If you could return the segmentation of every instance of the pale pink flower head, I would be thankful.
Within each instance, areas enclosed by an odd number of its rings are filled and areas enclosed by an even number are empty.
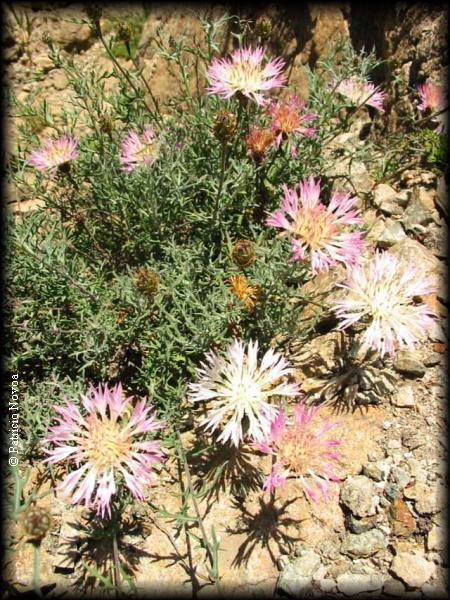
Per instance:
[[[420,99],[420,103],[418,104],[418,108],[422,113],[429,109],[433,112],[439,112],[445,109],[448,103],[446,89],[442,86],[440,86],[427,82],[418,86],[417,89]]]
[[[133,131],[128,132],[121,145],[120,161],[122,165],[122,170],[126,172],[131,172],[141,165],[150,166],[153,162],[157,154],[157,150],[154,132],[151,127],[145,127],[141,135]]]
[[[326,271],[340,262],[349,265],[353,264],[357,261],[363,249],[362,231],[348,231],[349,226],[362,224],[362,220],[354,207],[355,199],[348,194],[334,193],[327,207],[320,200],[320,180],[316,181],[311,177],[307,180],[303,180],[296,189],[289,189],[283,184],[284,198],[280,208],[268,216],[266,223],[271,226],[284,230],[283,235],[290,236],[292,247],[291,261],[310,260],[313,274]]]
[[[227,99],[239,93],[261,105],[265,104],[264,94],[272,89],[284,87],[287,79],[282,73],[285,64],[284,60],[280,58],[265,60],[265,50],[261,47],[254,48],[245,47],[236,50],[227,58],[215,58],[208,69],[207,75],[211,85],[207,89],[208,93]]]
[[[276,136],[276,145],[279,146],[283,139],[287,139],[292,135],[308,137],[314,137],[316,129],[306,126],[312,121],[316,119],[316,115],[305,110],[305,104],[294,95],[270,102],[268,108],[268,112],[271,118],[271,128]],[[296,158],[296,150],[294,145],[290,143],[291,157]]]
[[[67,135],[63,135],[57,139],[48,139],[44,141],[42,147],[36,150],[31,153],[28,161],[30,165],[41,171],[49,171],[52,176],[56,173],[57,169],[63,165],[77,159],[78,157],[77,147],[79,142],[75,139]]]
[[[292,419],[288,420],[281,406],[278,414],[271,424],[270,433],[266,440],[253,444],[256,449],[276,457],[276,461],[273,465],[271,473],[263,485],[263,489],[270,492],[279,487],[283,487],[289,477],[296,478],[300,483],[307,498],[315,502],[320,499],[327,501],[330,489],[330,482],[337,482],[341,479],[337,471],[340,460],[340,456],[336,449],[342,442],[330,434],[338,425],[327,420],[319,421],[317,418],[319,407],[308,407],[302,402],[295,406]]]
[[[414,303],[414,298],[433,293],[436,288],[432,280],[419,268],[411,263],[407,264],[388,252],[376,251],[373,257],[364,264],[353,265],[347,272],[347,282],[338,286],[346,290],[347,294],[345,298],[334,303],[333,309],[341,322],[337,329],[345,329],[357,322],[365,323],[367,327],[362,335],[362,350],[375,349],[382,356],[386,354],[395,355],[397,348],[413,349],[416,342],[424,337],[433,324],[433,314],[424,303]]]
[[[234,340],[227,348],[223,356],[211,351],[206,354],[207,362],[197,369],[198,382],[190,384],[189,399],[194,402],[211,400],[212,408],[200,424],[208,430],[215,431],[220,425],[224,428],[217,440],[225,443],[229,440],[237,447],[244,436],[243,426],[245,421],[246,431],[253,440],[262,440],[270,430],[270,423],[278,410],[268,402],[273,396],[297,396],[299,392],[298,384],[279,380],[285,376],[290,375],[292,371],[284,357],[271,349],[266,352],[260,362],[258,362],[258,342],[249,342],[247,350],[241,340]]]
[[[372,83],[353,76],[339,83],[336,88],[337,92],[349,99],[352,104],[357,106],[363,104],[371,106],[381,112],[384,112],[383,101],[384,103],[385,94],[377,85],[377,87]]]
[[[85,410],[83,415],[73,402],[67,401],[65,406],[54,406],[55,411],[62,415],[57,418],[58,424],[50,428],[50,434],[43,444],[51,443],[54,447],[50,450],[43,449],[48,456],[44,461],[51,464],[64,463],[76,466],[58,487],[65,497],[71,496],[72,504],[84,504],[87,508],[96,510],[103,518],[106,514],[111,518],[111,499],[118,491],[119,485],[124,484],[138,501],[144,501],[144,487],[153,483],[153,465],[162,462],[164,455],[157,440],[148,441],[144,438],[147,433],[162,428],[165,424],[148,415],[150,408],[142,398],[133,406],[131,397],[126,397],[120,383],[111,388],[106,385],[97,389],[91,386],[86,395],[81,395],[82,404]]]

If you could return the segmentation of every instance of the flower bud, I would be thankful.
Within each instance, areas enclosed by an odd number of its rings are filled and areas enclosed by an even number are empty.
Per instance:
[[[46,535],[50,528],[51,524],[51,518],[49,513],[47,510],[31,505],[25,512],[23,518],[23,525],[26,532],[34,541],[39,541]]]
[[[256,259],[255,244],[249,240],[238,240],[233,244],[231,253],[231,257],[233,261],[237,266],[242,267],[247,267],[254,263]]]
[[[234,137],[237,127],[237,121],[236,116],[232,113],[224,110],[220,110],[214,117],[213,129],[214,135],[217,139],[223,142],[229,142]]]
[[[109,114],[105,114],[100,116],[99,121],[100,130],[105,133],[110,134],[112,133],[113,127],[113,121],[110,115]]]
[[[121,22],[118,24],[117,33],[117,38],[121,41],[127,44],[129,44],[131,40],[132,36],[132,30],[129,24],[125,22]]]
[[[254,29],[255,33],[263,40],[267,40],[270,36],[272,32],[273,28],[273,24],[271,19],[267,17],[259,17],[256,22]]]
[[[157,293],[159,289],[159,285],[160,281],[158,276],[153,270],[146,267],[141,267],[136,271],[133,282],[136,288],[142,293],[152,299]]]
[[[254,158],[255,162],[260,163],[264,158],[269,147],[275,143],[275,135],[272,131],[258,128],[255,128],[251,130],[246,139],[247,152]]]

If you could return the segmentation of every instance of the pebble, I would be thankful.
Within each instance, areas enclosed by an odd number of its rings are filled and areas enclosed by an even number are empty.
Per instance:
[[[443,527],[438,526],[434,525],[429,532],[427,538],[427,549],[430,551],[435,550],[439,551],[444,549],[446,544],[446,536]]]
[[[397,466],[393,466],[390,472],[390,476],[400,489],[402,489],[411,481],[411,477],[410,473],[406,470],[402,468]]]
[[[400,581],[396,579],[391,578],[391,579],[386,580],[383,586],[383,593],[393,596],[401,596],[405,593],[405,588],[404,584]]]
[[[386,249],[403,240],[407,236],[400,222],[391,219],[387,219],[381,232],[377,237],[377,244],[381,249]]]
[[[396,190],[387,184],[380,184],[375,187],[373,194],[373,199],[375,206],[388,215],[397,215],[399,216],[403,214],[403,209],[398,203]]]
[[[325,593],[332,593],[336,591],[336,584],[334,580],[332,579],[327,578],[319,581],[318,585],[319,585],[320,590],[324,592]]]
[[[341,502],[355,515],[359,517],[370,516],[375,514],[378,501],[378,497],[374,493],[374,486],[372,481],[364,475],[349,476],[341,487],[340,496]]]
[[[441,599],[446,597],[448,594],[446,590],[442,588],[429,584],[424,584],[421,589],[422,592],[425,597],[433,598],[437,598]]]
[[[373,528],[378,524],[380,520],[379,515],[375,515],[370,517],[364,517],[360,519],[356,518],[352,514],[348,514],[345,520],[346,527],[353,533],[358,534],[368,531]]]
[[[378,482],[383,480],[384,473],[378,463],[369,463],[363,466],[363,475],[364,475]]]
[[[390,509],[390,515],[392,532],[395,536],[402,537],[408,537],[416,530],[416,522],[411,512],[405,502],[400,497],[396,497],[393,502]]]
[[[363,592],[368,592],[381,589],[383,585],[383,579],[380,575],[372,574],[362,574],[344,573],[337,578],[337,586],[338,590],[346,595],[351,596]]]
[[[396,394],[392,398],[392,402],[395,406],[405,408],[411,408],[415,406],[414,390],[412,384],[405,384],[399,388]]]
[[[412,199],[403,214],[402,222],[407,232],[415,232],[418,226],[426,226],[434,221],[433,214],[418,197]]]
[[[397,355],[395,362],[393,363],[393,367],[396,371],[410,376],[417,377],[421,377],[426,373],[426,368],[421,361],[418,360],[414,355],[414,354],[408,351],[400,351]]]
[[[378,529],[372,529],[368,531],[360,534],[347,533],[341,546],[341,553],[354,557],[368,557],[387,547],[387,543],[384,534]]]
[[[433,514],[441,511],[445,504],[445,499],[447,491],[445,486],[441,484],[432,486],[429,486],[421,482],[416,482],[413,486],[404,489],[404,496],[409,499],[415,500],[415,509],[420,514]]]
[[[406,552],[399,552],[394,558],[390,567],[391,571],[407,585],[410,587],[415,587],[419,588],[429,580],[435,572],[436,566],[427,560],[422,556]]]

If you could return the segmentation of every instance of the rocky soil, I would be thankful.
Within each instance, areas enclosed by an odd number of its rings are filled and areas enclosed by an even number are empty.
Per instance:
[[[346,478],[335,490],[329,503],[316,510],[303,497],[292,481],[272,505],[255,484],[245,498],[225,483],[216,495],[203,497],[200,506],[208,531],[213,524],[220,542],[219,567],[225,592],[234,597],[314,596],[347,597],[363,594],[386,597],[446,597],[448,590],[446,468],[447,461],[446,370],[448,331],[446,286],[448,197],[445,180],[428,171],[404,170],[395,181],[375,185],[363,163],[337,166],[348,171],[362,205],[370,242],[403,258],[421,261],[440,284],[438,293],[425,299],[439,317],[429,340],[412,353],[400,352],[395,360],[386,360],[363,372],[347,375],[339,333],[325,333],[306,346],[293,348],[292,353],[303,389],[313,394],[328,384],[324,414],[333,414],[341,424]],[[291,83],[306,97],[307,93],[303,64],[314,65],[326,50],[325,40],[338,35],[350,37],[356,46],[375,44],[379,56],[390,59],[380,77],[407,72],[410,85],[422,77],[437,81],[446,74],[447,51],[445,30],[447,15],[443,5],[398,5],[386,11],[344,3],[333,5],[306,5],[296,10],[271,6],[255,9],[249,15],[271,14],[276,25],[272,43],[275,50],[287,56],[291,67]],[[42,33],[47,30],[85,68],[106,66],[108,59],[87,26],[65,22],[65,18],[79,15],[79,7],[30,9],[23,5],[33,23],[30,35],[14,25],[10,38],[5,37],[9,85],[21,100],[36,91],[36,102],[47,97],[55,117],[70,97],[64,75],[55,70],[35,80],[37,71],[49,65]],[[213,586],[207,584],[204,552],[182,529],[177,532],[173,522],[160,519],[144,508],[139,515],[127,515],[131,527],[121,541],[120,552],[133,572],[138,593],[211,595]],[[52,532],[43,541],[41,581],[52,594],[82,584],[81,558],[90,556],[83,545],[83,515],[52,494],[41,500],[53,514]],[[146,73],[158,98],[168,97],[174,83],[148,44],[160,23],[173,35],[198,35],[198,25],[182,5],[152,4],[148,15],[137,5],[109,8],[105,18],[118,15],[123,18],[135,10],[144,20],[139,46]],[[31,587],[32,549],[19,522],[9,529],[14,550],[8,568],[11,589],[24,592]],[[174,462],[160,477],[160,483],[150,491],[149,499],[172,513],[180,510]],[[394,86],[389,91],[391,106],[387,113],[392,122],[410,106],[398,102],[404,93]],[[15,211],[33,207],[33,199],[20,197],[12,190],[8,199]],[[197,480],[207,480],[212,465],[198,463],[193,471]],[[8,145],[13,150],[19,118],[11,117]],[[255,468],[263,459],[252,455],[245,471],[250,480]],[[94,556],[104,562],[111,558],[109,548],[97,547]],[[356,144],[358,123],[352,135],[335,143]],[[231,8],[219,5],[208,6],[217,16]],[[333,392],[343,390],[345,402],[333,403]],[[39,480],[39,466],[34,466],[30,487]],[[189,431],[183,435],[186,448],[192,442]],[[190,563],[199,565],[194,574]]]

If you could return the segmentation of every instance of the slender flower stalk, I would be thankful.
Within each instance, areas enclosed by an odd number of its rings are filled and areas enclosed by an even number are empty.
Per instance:
[[[206,363],[201,363],[201,367],[197,369],[198,382],[190,384],[189,399],[194,402],[203,401],[212,401],[212,408],[199,425],[214,432],[220,425],[224,428],[217,440],[225,443],[229,441],[237,447],[247,433],[254,440],[263,440],[270,430],[270,423],[278,410],[268,402],[274,396],[299,396],[299,389],[297,383],[280,382],[280,378],[290,375],[293,371],[282,356],[270,348],[264,355],[260,363],[258,363],[258,342],[249,342],[247,351],[240,340],[235,340],[227,347],[224,357],[212,351],[206,354]]]
[[[348,270],[346,283],[338,285],[347,291],[347,296],[334,304],[334,311],[341,322],[337,329],[345,329],[357,322],[365,323],[367,328],[362,335],[362,348],[366,350],[371,348],[383,355],[388,354],[394,356],[398,347],[413,349],[416,342],[424,337],[433,324],[433,314],[424,303],[414,303],[414,298],[433,293],[436,290],[431,278],[411,263],[407,265],[388,252],[376,252],[372,259],[365,264],[355,265]]]
[[[265,50],[261,47],[254,48],[245,47],[234,51],[228,58],[217,58],[213,60],[208,70],[207,75],[211,85],[207,89],[208,93],[227,99],[236,94],[240,94],[254,101],[259,105],[265,104],[264,94],[272,89],[284,87],[287,79],[282,73],[285,63],[282,58],[271,59],[265,62]]]
[[[126,172],[131,172],[141,165],[150,166],[155,159],[157,152],[155,142],[155,135],[151,127],[146,127],[140,135],[133,131],[128,132],[128,133],[122,142],[120,158],[119,159],[122,165],[122,170]]]
[[[52,449],[43,449],[48,456],[44,461],[51,464],[62,463],[74,464],[76,468],[63,481],[58,487],[65,497],[71,496],[72,504],[84,504],[88,508],[94,509],[104,518],[106,514],[111,519],[111,498],[118,493],[120,485],[124,483],[138,501],[144,501],[144,486],[153,484],[152,466],[163,461],[164,455],[157,440],[148,441],[143,438],[146,433],[160,429],[165,425],[149,415],[150,407],[146,405],[146,400],[142,399],[133,406],[131,399],[125,396],[120,383],[111,388],[106,385],[97,389],[91,386],[86,395],[80,395],[86,414],[82,414],[73,402],[67,401],[65,406],[54,406],[55,411],[59,413],[58,424],[50,428],[50,436],[42,443],[54,445]]]
[[[268,112],[271,118],[271,128],[275,135],[275,143],[278,148],[282,141],[288,139],[292,135],[303,137],[314,137],[316,129],[306,126],[312,121],[316,120],[316,115],[310,112],[305,111],[305,104],[294,95],[271,102],[268,108]],[[295,146],[289,140],[289,147],[292,158],[297,157],[297,152]]]
[[[330,482],[341,481],[337,471],[340,457],[335,448],[341,444],[339,440],[329,435],[338,425],[327,420],[320,422],[317,418],[319,407],[308,407],[303,403],[299,403],[294,408],[292,420],[288,420],[285,413],[281,407],[276,418],[272,421],[269,435],[266,440],[254,444],[254,448],[271,455],[275,458],[271,473],[263,485],[264,490],[273,493],[277,487],[284,487],[288,478],[293,477],[299,482],[307,498],[315,502],[319,499],[328,501]]]
[[[336,86],[336,91],[350,100],[353,105],[358,105],[365,104],[373,107],[380,112],[384,112],[383,101],[384,103],[385,94],[378,86],[376,87],[373,83],[362,80],[354,76],[342,81]]]
[[[362,220],[354,206],[355,199],[348,194],[334,193],[327,207],[320,200],[320,180],[316,181],[312,177],[299,183],[298,189],[289,189],[283,184],[284,198],[280,208],[268,216],[266,224],[284,230],[282,234],[291,237],[292,249],[291,261],[310,260],[313,274],[326,271],[340,262],[349,265],[355,264],[362,252],[363,244],[360,231],[348,231],[348,227],[361,224]]]
[[[75,139],[66,135],[64,135],[55,140],[49,139],[45,140],[41,148],[32,152],[28,161],[30,165],[41,171],[49,171],[53,177],[58,169],[58,168],[78,158],[77,146],[79,142]]]

